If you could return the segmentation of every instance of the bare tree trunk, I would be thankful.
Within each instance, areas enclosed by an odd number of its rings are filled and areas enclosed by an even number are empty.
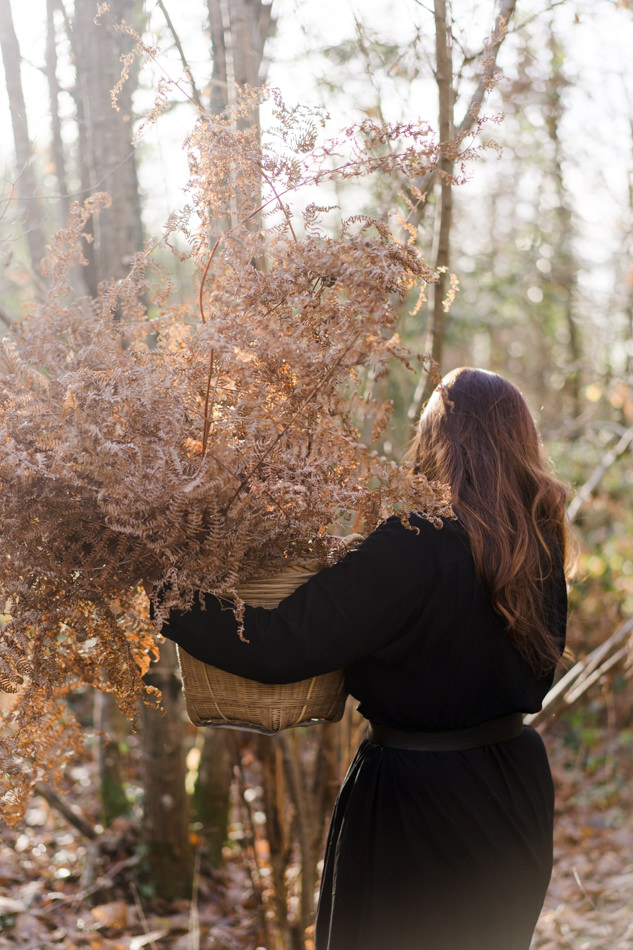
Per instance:
[[[212,114],[221,113],[234,99],[237,88],[245,86],[256,87],[264,80],[264,67],[263,52],[266,41],[273,31],[272,4],[257,0],[207,0],[212,49],[213,67],[211,84],[210,107]],[[254,114],[241,117],[238,121],[238,128],[248,128],[259,124],[259,115]],[[234,221],[217,222],[218,230],[227,230],[240,219],[240,209],[236,208]],[[259,221],[256,217],[249,226],[259,228]],[[231,175],[230,168],[225,174]],[[211,240],[218,236],[213,234]]]
[[[64,154],[59,113],[59,99],[60,89],[57,74],[57,51],[55,27],[55,13],[59,0],[47,0],[46,10],[47,20],[46,71],[48,84],[51,120],[51,147],[58,185],[61,216],[62,221],[66,220],[69,207],[69,197]]]
[[[450,233],[452,221],[452,181],[454,160],[453,87],[453,75],[451,29],[448,17],[446,0],[434,0],[436,42],[436,79],[439,101],[439,135],[440,149],[439,170],[440,182],[438,243],[435,264],[437,275],[430,296],[432,303],[427,349],[441,371],[444,339],[445,309],[450,277],[449,271],[450,259]],[[428,375],[422,401],[426,401],[434,387],[433,377]]]
[[[626,358],[625,374],[633,381],[633,265],[629,270],[626,276],[628,288],[625,310],[627,322],[625,334]],[[633,220],[633,166],[630,166],[628,176],[628,193],[629,221]],[[633,107],[630,106],[630,113],[632,117],[629,122],[631,152],[630,161],[633,161]]]
[[[263,52],[266,41],[273,32],[272,5],[261,0],[207,0],[213,53],[213,67],[211,93],[211,110],[214,114],[220,112],[232,101],[237,86],[258,86],[263,80]],[[250,126],[251,120],[246,118],[245,122]]]
[[[271,3],[265,3],[260,0],[234,0],[229,4],[232,40],[233,78],[237,86],[257,85],[263,80],[262,71],[263,53],[266,40],[271,35],[273,26]]]
[[[95,729],[100,736],[98,751],[99,778],[101,811],[101,817],[105,826],[110,825],[114,819],[127,813],[129,809],[129,803],[125,789],[124,768],[124,744],[129,736],[129,722],[120,711],[113,696],[105,693],[95,692]]]
[[[255,748],[262,768],[262,781],[266,836],[269,847],[274,909],[276,929],[282,950],[295,950],[296,938],[288,917],[288,894],[286,876],[286,870],[292,858],[292,834],[293,816],[289,808],[283,765],[282,749],[277,739],[265,736],[257,736]]]
[[[66,161],[67,157],[62,135],[62,128],[59,111],[60,87],[57,68],[58,64],[57,37],[55,14],[60,13],[64,26],[64,32],[68,38],[71,33],[70,25],[62,0],[46,0],[47,25],[46,30],[46,72],[50,105],[51,127],[51,155],[55,168],[58,192],[60,225],[63,226],[67,220],[71,201],[68,182]],[[85,268],[77,264],[73,270],[73,284],[77,289],[77,293],[83,295],[88,291]],[[94,250],[92,244],[85,244],[84,257],[93,264],[89,270],[94,271]],[[92,219],[87,224],[92,235]]]
[[[437,211],[435,264],[439,267],[448,267],[450,255],[450,229],[452,218],[452,188],[446,176],[448,170],[452,171],[450,149],[456,149],[478,122],[485,97],[494,81],[498,53],[507,34],[509,22],[516,8],[516,0],[502,0],[490,39],[482,53],[482,67],[477,86],[470,99],[459,124],[454,131],[453,70],[451,37],[447,14],[447,4],[438,0],[434,3],[436,42],[436,80],[439,95],[440,129],[440,142],[447,144],[439,163],[416,183],[418,191],[412,202],[417,209],[415,224],[420,224],[429,203],[419,199],[427,196],[440,179],[440,192]],[[445,322],[444,304],[449,271],[442,271],[439,283],[432,287],[429,296],[429,323],[427,349],[435,357],[441,373]],[[417,386],[407,413],[410,419],[416,418],[435,386],[437,373],[427,375],[423,386]],[[444,138],[447,129],[451,139]]]
[[[288,791],[296,813],[296,826],[301,858],[301,887],[300,896],[299,933],[302,938],[314,915],[314,893],[319,843],[316,831],[320,823],[318,809],[319,803],[313,799],[302,760],[301,751],[296,732],[286,731],[279,736]]]
[[[136,75],[133,69],[119,96],[118,111],[113,108],[111,93],[120,78],[121,63],[120,58],[131,46],[131,39],[116,31],[113,23],[125,19],[134,21],[141,7],[136,1],[130,11],[130,0],[110,0],[110,10],[98,24],[94,22],[95,11],[91,3],[76,3],[72,34],[72,43],[76,66],[76,86],[75,93],[79,126],[79,147],[82,187],[87,193],[106,191],[112,196],[112,207],[94,219],[94,253],[88,279],[91,294],[96,294],[100,281],[122,277],[127,273],[132,255],[141,249],[143,241],[135,153],[131,140],[133,128],[132,101]]]
[[[210,110],[213,116],[223,111],[229,100],[229,82],[227,64],[227,44],[225,31],[229,25],[225,21],[228,17],[228,4],[218,0],[208,0],[208,11],[212,52],[212,72],[210,94]]]
[[[230,788],[232,780],[235,756],[233,738],[223,729],[205,728],[200,730],[199,734],[202,743],[197,777],[192,800],[193,815],[200,828],[200,833],[205,843],[211,865],[217,867],[221,864],[223,847],[227,840],[230,805]]]
[[[575,312],[577,285],[577,269],[573,251],[573,224],[571,208],[563,173],[563,156],[559,133],[560,125],[564,110],[561,93],[565,83],[561,70],[561,52],[555,35],[551,30],[549,42],[552,68],[547,83],[546,93],[547,109],[546,122],[549,139],[553,147],[553,176],[557,199],[556,215],[558,230],[557,253],[553,262],[552,281],[560,302],[568,338],[569,369],[566,373],[566,392],[571,400],[571,411],[574,418],[580,416],[582,383],[581,372],[582,350]]]
[[[18,40],[14,26],[10,0],[0,0],[0,48],[2,55],[12,124],[17,166],[17,178],[16,187],[25,223],[25,233],[32,267],[35,274],[39,275],[40,264],[45,252],[41,211],[36,180],[31,160],[32,154],[21,76],[21,58]]]
[[[296,826],[301,858],[300,905],[297,940],[299,946],[303,947],[307,929],[314,920],[317,867],[323,847],[325,832],[338,785],[338,764],[335,752],[335,734],[339,726],[324,723],[312,732],[314,760],[310,770],[305,765],[305,739],[296,731],[287,730],[279,736],[289,797],[296,813]]]
[[[189,809],[184,780],[186,766],[184,738],[185,733],[184,706],[180,679],[176,672],[177,664],[175,648],[170,641],[162,645],[159,660],[145,677],[147,683],[161,690],[163,711],[145,706],[142,712],[142,731],[144,764],[145,816],[143,833],[148,855],[149,875],[159,897],[170,900],[191,895],[193,865],[189,835]]]
[[[489,43],[484,47],[482,67],[477,86],[470,99],[461,121],[456,129],[455,140],[460,143],[464,138],[478,122],[483,102],[493,83],[496,69],[497,56],[508,31],[508,24],[515,10],[517,0],[502,0],[501,6],[494,25]],[[424,196],[431,192],[438,176],[438,169],[433,169],[418,182],[419,192]],[[416,200],[420,213],[420,219],[423,215],[425,204]],[[437,34],[437,18],[436,20],[436,36]]]

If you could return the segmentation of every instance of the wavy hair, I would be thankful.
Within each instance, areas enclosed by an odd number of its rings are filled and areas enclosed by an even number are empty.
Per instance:
[[[547,627],[542,586],[557,562],[565,564],[568,548],[568,533],[566,513],[567,489],[548,469],[534,421],[518,388],[497,374],[474,368],[459,368],[446,375],[423,411],[409,456],[415,460],[417,469],[429,479],[449,484],[454,512],[468,534],[478,575],[490,594],[494,609],[506,619],[509,636],[520,651],[537,670],[551,668],[560,657]]]

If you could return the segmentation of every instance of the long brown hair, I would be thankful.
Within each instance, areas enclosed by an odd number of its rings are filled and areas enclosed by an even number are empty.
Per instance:
[[[458,368],[447,375],[432,395],[420,419],[417,434],[410,453],[419,471],[431,479],[450,485],[453,510],[467,532],[478,575],[490,593],[494,609],[505,618],[510,638],[523,655],[538,669],[551,667],[559,657],[547,627],[543,601],[543,584],[557,560],[564,564],[567,552],[566,487],[548,471],[536,427],[522,395],[514,385],[497,374],[473,368]]]

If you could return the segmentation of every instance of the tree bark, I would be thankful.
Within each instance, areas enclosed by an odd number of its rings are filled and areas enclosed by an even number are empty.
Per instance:
[[[582,354],[580,336],[576,320],[577,268],[573,250],[573,218],[563,170],[563,150],[559,135],[560,123],[564,114],[562,89],[566,83],[561,71],[561,50],[552,29],[549,40],[551,69],[546,88],[546,125],[553,152],[553,177],[557,200],[556,215],[558,236],[557,253],[553,261],[552,282],[559,299],[568,339],[567,345],[569,362],[565,375],[565,390],[571,402],[571,415],[577,419],[581,411],[581,391],[582,385],[581,370]]]
[[[57,51],[55,25],[55,11],[58,6],[59,0],[47,0],[46,9],[47,22],[46,71],[49,93],[51,120],[51,150],[58,184],[60,208],[60,215],[62,222],[66,221],[70,203],[59,113],[59,99],[60,89],[57,74]]]
[[[177,662],[174,644],[168,641],[161,646],[160,657],[145,678],[149,685],[157,687],[161,692],[163,710],[143,706],[141,717],[144,773],[145,807],[143,834],[148,856],[149,878],[158,896],[168,900],[191,897],[193,865],[189,832],[189,807],[184,780],[186,767],[184,738],[185,734],[184,707],[180,680],[176,671]]]
[[[127,274],[132,256],[142,248],[143,239],[135,151],[131,143],[133,128],[132,96],[136,79],[136,67],[132,68],[130,77],[124,85],[118,100],[118,111],[113,107],[111,93],[120,78],[121,56],[130,50],[132,43],[130,38],[116,31],[114,24],[122,19],[134,21],[139,14],[140,6],[136,1],[130,11],[130,0],[111,0],[109,13],[98,23],[94,22],[95,7],[89,3],[76,3],[71,38],[76,67],[75,96],[77,107],[82,190],[86,195],[100,191],[107,191],[112,199],[112,207],[94,219],[94,252],[89,263],[87,280],[91,294],[95,295],[101,281],[121,278]]]
[[[220,0],[208,0],[208,12],[211,40],[212,64],[212,71],[210,93],[210,112],[215,115],[223,111],[229,100],[229,82],[227,64],[227,44],[225,30],[229,28],[225,21],[228,16],[228,6]]]
[[[238,87],[256,87],[263,83],[265,66],[263,53],[266,41],[273,31],[272,4],[257,0],[207,0],[212,51],[213,69],[211,81],[210,108],[212,114],[218,114],[233,102]],[[238,128],[246,129],[259,124],[259,117],[257,113],[241,117],[238,121]],[[234,219],[217,223],[219,231],[226,231],[240,220],[240,209],[236,208]],[[250,222],[251,228],[258,228],[260,223],[257,217]],[[218,235],[214,234],[209,236],[212,244]],[[233,173],[227,169],[227,176]]]
[[[111,694],[95,692],[95,727],[99,736],[98,759],[101,812],[101,818],[104,825],[109,826],[115,818],[125,814],[129,811],[129,803],[125,788],[125,748],[129,735],[129,723],[119,709],[114,698]]]
[[[35,274],[39,275],[41,262],[45,252],[41,210],[36,179],[32,163],[32,152],[21,75],[21,55],[13,20],[10,0],[0,0],[0,50],[2,54],[15,148],[17,171],[16,187],[25,224],[25,233],[31,264]]]
[[[213,57],[213,66],[210,107],[213,114],[220,112],[232,101],[236,87],[247,85],[253,87],[263,82],[263,54],[266,41],[273,32],[272,4],[256,0],[208,0],[208,8]]]
[[[233,738],[224,730],[208,728],[200,730],[202,745],[197,778],[192,799],[193,817],[200,827],[200,833],[204,841],[210,864],[217,868],[222,862],[222,849],[227,840],[230,805],[230,792],[235,758]]]
[[[446,302],[450,278],[449,270],[450,260],[450,235],[452,220],[452,181],[455,149],[453,113],[454,105],[451,31],[446,0],[434,0],[436,55],[436,80],[439,102],[439,132],[440,154],[438,169],[440,179],[438,243],[435,259],[436,278],[430,295],[431,311],[427,348],[441,372],[443,351]],[[434,387],[433,375],[429,373],[422,399],[423,404],[428,398]]]
[[[461,121],[456,130],[455,138],[458,143],[469,133],[479,118],[484,99],[493,84],[498,54],[508,30],[508,24],[516,8],[516,0],[503,0],[499,13],[496,18],[490,41],[485,48],[482,69],[477,86],[470,99]],[[439,170],[434,169],[422,178],[418,185],[422,196],[428,195],[436,182]],[[436,36],[437,34],[437,19],[436,21]],[[419,206],[424,209],[423,203]]]
[[[626,349],[626,356],[625,375],[633,378],[633,266],[631,266],[626,274],[627,286],[627,296],[625,308],[626,326],[624,342]],[[629,221],[633,221],[633,164],[629,164],[628,177],[628,195]],[[633,108],[631,108],[631,117],[629,124],[631,155],[629,161],[633,162]]]

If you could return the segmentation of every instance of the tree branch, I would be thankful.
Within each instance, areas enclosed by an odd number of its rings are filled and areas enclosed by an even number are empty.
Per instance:
[[[503,0],[489,43],[485,47],[483,53],[485,57],[482,71],[480,75],[478,84],[472,95],[467,109],[461,122],[456,130],[455,140],[458,144],[472,128],[479,116],[485,94],[490,89],[496,67],[496,63],[499,50],[508,32],[507,25],[516,7],[516,0]],[[419,183],[419,188],[423,196],[428,195],[436,182],[439,170],[435,168],[423,177]]]
[[[456,132],[456,140],[460,141],[470,130],[478,118],[485,95],[490,88],[496,67],[496,63],[499,50],[508,31],[507,26],[516,6],[516,0],[503,0],[501,9],[497,17],[492,35],[489,43],[484,50],[484,67],[480,75],[478,84],[472,96],[467,110]]]
[[[165,19],[168,28],[171,34],[180,57],[186,75],[191,87],[192,97],[197,106],[202,110],[204,109],[199,92],[196,85],[179,37],[165,5],[164,0],[158,0],[158,5]]]
[[[60,813],[63,817],[86,837],[91,840],[95,840],[97,836],[95,829],[88,821],[68,804],[55,792],[49,786],[39,783],[34,788],[35,793],[43,797],[52,808]]]
[[[608,451],[569,504],[567,510],[570,521],[574,520],[583,504],[590,496],[612,464],[626,451],[633,442],[633,426],[624,432],[614,448]]]
[[[535,726],[549,719],[563,706],[570,706],[583,696],[588,689],[604,675],[629,655],[631,639],[633,635],[633,617],[629,617],[616,630],[612,635],[584,658],[573,665],[567,672],[550,690],[544,699],[542,709],[538,712],[524,718],[525,725]]]

